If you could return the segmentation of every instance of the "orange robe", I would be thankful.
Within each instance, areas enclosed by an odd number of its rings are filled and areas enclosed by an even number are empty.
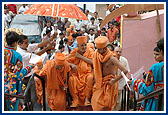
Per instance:
[[[69,36],[67,36],[68,40],[68,44],[71,46],[74,41],[72,38],[72,34],[76,32],[73,30],[72,33],[71,31]],[[71,44],[71,42],[72,42],[72,43]]]
[[[108,84],[108,81],[113,78],[116,78],[116,76],[112,75],[108,75],[104,77],[102,77],[102,67],[101,63],[103,63],[107,61],[110,57],[116,55],[108,49],[107,50],[103,55],[102,55],[97,52],[97,50],[96,49],[95,54],[93,60],[94,74],[96,83],[95,84],[93,88],[93,93],[91,101],[91,104],[94,111],[99,111],[103,109],[104,108],[111,110],[113,109],[116,104],[116,103],[118,96],[118,82],[117,82],[112,86]]]
[[[67,61],[65,61],[63,68],[61,70],[57,70],[56,67],[56,65],[55,60],[48,60],[40,72],[39,76],[47,76],[47,88],[48,100],[48,104],[51,109],[51,110],[56,111],[62,111],[66,110],[66,95],[65,91],[61,89],[61,87],[65,87],[64,81],[65,83],[66,79],[67,73],[68,72],[70,71],[70,67]]]
[[[36,94],[38,98],[37,102],[40,104],[43,104],[43,89],[41,80],[37,77],[35,75],[34,79],[36,88]],[[40,71],[36,65],[33,69],[34,70],[34,74],[35,72],[38,76],[40,72]],[[47,92],[45,92],[46,96],[46,101],[47,99]],[[45,81],[45,90],[46,88],[46,84],[47,84]]]
[[[116,36],[119,31],[117,28],[113,27],[112,31],[111,29],[108,29],[107,32],[107,38],[108,38],[110,43],[114,43],[113,42],[116,38]]]
[[[75,56],[76,52],[79,52],[79,49],[77,48],[75,48],[69,55],[67,58],[67,61],[76,65],[77,67],[77,71],[73,72],[75,71],[70,72],[69,79],[69,89],[73,99],[73,102],[79,105],[84,105],[85,100],[86,96],[89,100],[91,93],[91,91],[93,87],[93,78],[92,69],[91,65],[87,63],[81,59],[80,59]],[[89,59],[92,59],[94,53],[93,49],[89,48],[87,48],[86,52],[82,55],[85,57]]]
[[[71,32],[71,36],[74,32],[75,34],[75,30],[72,30]]]

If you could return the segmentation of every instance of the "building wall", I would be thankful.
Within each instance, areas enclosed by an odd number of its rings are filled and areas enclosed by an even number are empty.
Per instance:
[[[148,71],[151,66],[156,62],[154,58],[153,51],[153,49],[157,46],[156,43],[159,39],[158,38],[157,27],[156,22],[157,16],[154,16],[149,18],[141,20],[123,20],[123,40],[122,38],[123,44],[123,53],[122,55],[127,58],[130,66],[131,73],[133,73],[143,66],[144,66],[145,71]],[[161,28],[161,37],[164,37],[164,14],[161,14],[160,16]]]
[[[96,4],[96,11],[98,12],[99,16],[103,18],[103,20],[106,16],[106,12],[107,8],[106,4]]]

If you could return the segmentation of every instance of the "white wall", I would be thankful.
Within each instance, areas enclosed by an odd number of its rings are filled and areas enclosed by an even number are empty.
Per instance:
[[[96,4],[86,4],[86,10],[87,8],[90,12],[94,13],[96,10]],[[78,7],[84,8],[84,4],[77,4],[77,6],[80,6]]]

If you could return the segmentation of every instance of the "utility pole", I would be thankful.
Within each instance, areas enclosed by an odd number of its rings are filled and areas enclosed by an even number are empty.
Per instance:
[[[83,4],[83,7],[85,13],[86,8],[86,4]]]

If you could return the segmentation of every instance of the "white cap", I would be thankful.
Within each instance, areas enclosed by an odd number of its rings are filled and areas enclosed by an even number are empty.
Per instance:
[[[54,24],[54,26],[59,26],[56,24]]]
[[[101,17],[99,17],[98,20],[103,20],[103,18]]]

